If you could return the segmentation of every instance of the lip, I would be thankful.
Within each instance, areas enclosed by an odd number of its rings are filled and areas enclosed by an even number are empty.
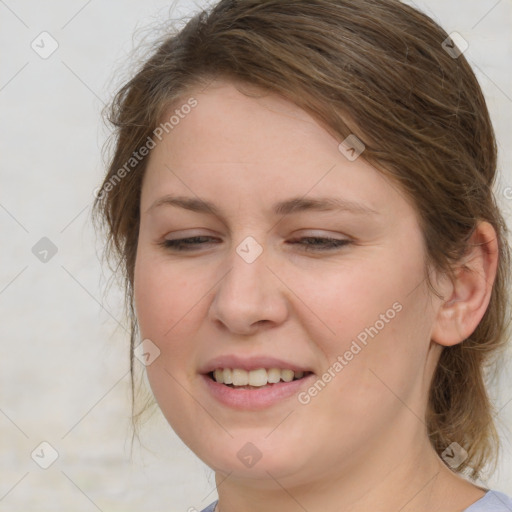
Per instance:
[[[219,356],[209,361],[199,369],[199,373],[205,375],[217,369],[242,369],[247,371],[256,370],[262,368],[268,369],[272,368],[285,369],[290,369],[296,372],[300,371],[307,372],[311,372],[312,369],[295,363],[271,357],[265,356],[240,357],[233,355],[222,355],[224,356]]]
[[[213,358],[199,369],[200,376],[206,387],[206,392],[222,405],[241,410],[259,410],[270,407],[299,393],[301,389],[309,386],[316,377],[311,368],[282,359],[268,356],[256,356],[242,357],[232,354],[228,354]],[[297,372],[301,371],[309,374],[300,379],[289,382],[281,382],[263,387],[252,389],[237,389],[217,382],[208,375],[216,369],[227,369],[242,369],[247,371],[256,370],[262,368],[268,369],[272,368],[287,369]]]
[[[207,393],[223,405],[234,409],[255,411],[267,408],[277,404],[288,398],[298,394],[302,388],[309,387],[316,377],[315,374],[311,373],[303,378],[289,382],[282,382],[264,387],[252,389],[241,389],[233,388],[215,381],[210,378],[208,374],[204,374],[200,376],[206,387]],[[241,366],[235,366],[237,369]],[[265,366],[257,366],[260,368]]]

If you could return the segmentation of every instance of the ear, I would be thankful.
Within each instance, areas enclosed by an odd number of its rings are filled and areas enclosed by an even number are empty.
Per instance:
[[[444,346],[452,346],[462,342],[472,334],[484,315],[489,303],[497,269],[498,259],[498,246],[496,232],[490,223],[481,220],[475,229],[468,243],[468,252],[457,265],[454,282],[450,281],[443,288],[444,298],[437,312],[431,336],[432,341]]]

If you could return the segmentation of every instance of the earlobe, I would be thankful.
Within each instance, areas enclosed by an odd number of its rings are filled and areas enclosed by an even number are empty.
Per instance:
[[[455,274],[455,280],[447,287],[448,297],[439,305],[431,336],[432,341],[444,346],[451,346],[460,343],[469,337],[474,331],[484,315],[489,303],[493,285],[496,275],[498,260],[498,249],[496,233],[493,227],[487,222],[481,221],[477,226],[468,244],[468,252],[458,265]]]

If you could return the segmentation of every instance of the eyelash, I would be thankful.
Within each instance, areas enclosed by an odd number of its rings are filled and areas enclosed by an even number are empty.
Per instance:
[[[351,243],[351,241],[346,239],[339,239],[324,237],[304,237],[297,240],[314,240],[315,243],[311,243],[303,244],[303,250],[308,251],[330,251],[347,245]],[[174,251],[194,251],[189,247],[203,245],[199,243],[193,243],[190,241],[201,239],[207,239],[213,237],[201,236],[200,236],[172,240],[165,240],[159,244],[165,248]],[[321,243],[316,243],[316,242],[321,241]]]

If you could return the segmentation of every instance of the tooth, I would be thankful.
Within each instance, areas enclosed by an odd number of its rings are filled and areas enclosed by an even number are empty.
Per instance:
[[[215,382],[226,384],[231,384],[235,386],[244,386],[248,385],[258,387],[264,386],[268,383],[275,384],[281,381],[290,382],[295,379],[301,379],[304,375],[304,371],[295,371],[288,369],[271,368],[271,369],[260,368],[256,370],[248,371],[241,369],[220,368],[213,371],[213,375]]]
[[[237,386],[241,386],[248,385],[249,381],[249,376],[248,372],[242,369],[233,369],[232,374],[233,381],[233,385]]]
[[[280,381],[281,377],[281,370],[276,368],[272,368],[268,370],[268,383],[277,383]]]
[[[223,383],[226,384],[233,384],[233,373],[231,369],[224,369],[223,372]]]
[[[293,380],[294,374],[293,370],[287,369],[283,369],[285,370],[281,370],[281,379],[285,382],[290,382]]]
[[[248,373],[249,385],[253,386],[257,386],[257,387],[266,385],[268,381],[267,380],[267,373],[266,369],[262,368],[261,369],[253,370],[249,372]]]

